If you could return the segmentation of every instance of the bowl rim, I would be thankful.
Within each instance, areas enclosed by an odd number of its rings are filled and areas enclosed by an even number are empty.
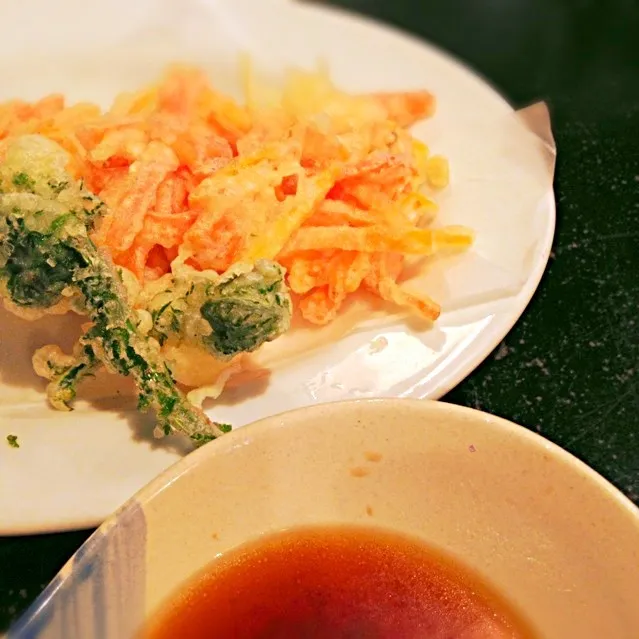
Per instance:
[[[639,525],[639,507],[608,479],[572,453],[529,428],[507,419],[478,409],[438,400],[407,398],[362,398],[315,404],[281,412],[258,420],[234,430],[192,452],[163,471],[136,493],[106,520],[97,530],[111,522],[132,502],[143,505],[168,488],[184,474],[209,458],[232,450],[237,444],[246,442],[247,434],[253,440],[274,428],[287,426],[279,423],[284,419],[296,422],[307,414],[319,411],[342,411],[362,407],[366,410],[372,410],[381,405],[393,409],[398,406],[410,407],[410,410],[426,415],[432,411],[448,414],[466,415],[473,422],[481,422],[486,426],[507,432],[527,442],[529,446],[542,447],[556,459],[562,461],[595,485],[604,490],[605,494],[636,519]]]
[[[210,458],[222,454],[231,454],[234,447],[248,445],[257,438],[268,436],[268,432],[274,428],[286,428],[310,413],[328,410],[338,412],[361,409],[365,411],[376,410],[380,405],[389,410],[408,407],[410,411],[427,416],[437,412],[442,415],[453,414],[464,417],[482,427],[493,428],[512,435],[527,443],[533,449],[542,449],[589,483],[593,490],[599,490],[612,505],[629,516],[631,524],[635,525],[639,539],[639,509],[626,495],[603,476],[574,455],[536,432],[509,420],[477,409],[441,401],[406,398],[366,398],[311,405],[269,416],[232,431],[192,452],[165,470],[131,497],[102,523],[63,566],[47,587],[8,631],[7,639],[17,639],[30,623],[45,612],[51,600],[72,576],[77,569],[78,555],[86,556],[97,550],[109,533],[132,508],[144,507],[163,491],[169,489],[184,475]]]

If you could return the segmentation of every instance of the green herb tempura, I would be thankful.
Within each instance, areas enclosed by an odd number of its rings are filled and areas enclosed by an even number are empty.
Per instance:
[[[85,315],[91,324],[79,340],[72,355],[65,355],[56,347],[45,347],[37,359],[36,371],[49,379],[47,394],[53,407],[67,411],[80,381],[103,366],[110,372],[132,377],[137,387],[139,410],[154,409],[161,433],[186,433],[197,446],[226,432],[229,427],[212,422],[176,385],[169,366],[162,356],[161,347],[167,339],[198,346],[220,359],[229,359],[240,353],[252,351],[286,331],[290,325],[291,303],[284,281],[284,270],[275,263],[263,261],[253,265],[236,265],[226,273],[198,272],[186,267],[160,279],[141,300],[131,299],[124,283],[124,274],[91,239],[91,233],[104,212],[104,204],[67,173],[68,154],[55,143],[39,135],[17,137],[8,147],[0,171],[0,292],[8,309],[28,319],[71,310]]]

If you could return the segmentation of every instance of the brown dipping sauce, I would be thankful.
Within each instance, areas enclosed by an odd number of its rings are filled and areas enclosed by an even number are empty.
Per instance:
[[[505,600],[476,575],[422,542],[393,533],[367,528],[298,528],[263,538],[228,553],[212,563],[172,598],[159,612],[141,634],[144,639],[500,639],[532,639],[534,635],[528,626],[509,606]]]

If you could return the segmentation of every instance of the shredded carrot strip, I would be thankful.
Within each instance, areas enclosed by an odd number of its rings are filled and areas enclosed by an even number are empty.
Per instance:
[[[381,93],[371,94],[369,97],[374,100],[385,110],[388,119],[397,122],[400,126],[408,127],[425,118],[431,117],[435,113],[436,103],[435,97],[427,91],[415,91],[413,92],[387,93]]]
[[[456,227],[446,227],[439,229],[419,229],[408,227],[401,233],[396,234],[389,230],[377,227],[355,228],[348,226],[336,226],[332,227],[309,227],[301,228],[285,248],[284,253],[294,253],[298,251],[317,250],[326,250],[336,246],[343,250],[375,253],[376,252],[394,252],[413,255],[430,255],[445,249],[466,249],[472,242],[472,234],[464,228]]]

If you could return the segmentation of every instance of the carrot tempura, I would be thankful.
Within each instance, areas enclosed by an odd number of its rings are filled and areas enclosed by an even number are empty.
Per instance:
[[[50,95],[32,104],[16,100],[0,105],[0,139],[35,132],[57,141],[71,156],[70,172],[106,203],[108,212],[92,238],[119,265],[132,272],[142,287],[170,272],[175,260],[194,268],[223,272],[235,263],[272,259],[284,266],[301,315],[312,324],[324,324],[334,319],[348,296],[363,287],[391,303],[408,307],[430,320],[437,319],[441,308],[426,296],[406,293],[399,285],[406,255],[424,256],[469,247],[473,233],[461,227],[427,228],[437,211],[436,194],[449,183],[449,165],[443,156],[431,156],[425,144],[413,138],[407,127],[435,114],[435,98],[428,90],[350,95],[336,88],[325,73],[291,72],[281,90],[261,87],[245,66],[246,106],[217,91],[202,70],[188,66],[172,66],[157,84],[117,96],[107,112],[87,103],[67,106],[62,95]]]

